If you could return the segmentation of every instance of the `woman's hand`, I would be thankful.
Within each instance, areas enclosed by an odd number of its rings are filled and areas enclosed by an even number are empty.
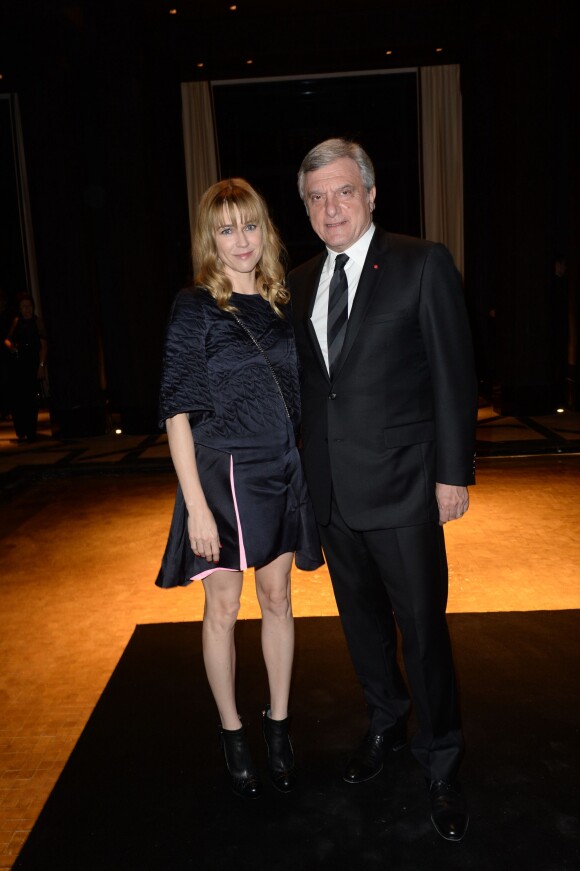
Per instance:
[[[188,534],[193,552],[210,562],[218,563],[220,555],[220,542],[216,523],[212,513],[207,504],[198,475],[193,437],[187,413],[180,413],[166,420],[166,425],[171,456],[178,476],[188,514]]]
[[[203,557],[209,562],[219,563],[220,542],[216,523],[212,513],[205,503],[192,506],[188,506],[188,532],[191,546],[195,555]]]

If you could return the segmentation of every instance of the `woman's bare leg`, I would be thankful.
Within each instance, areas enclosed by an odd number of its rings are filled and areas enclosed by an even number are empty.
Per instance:
[[[281,555],[270,563],[255,571],[257,595],[262,614],[262,648],[268,675],[270,694],[271,717],[275,720],[285,720],[288,715],[288,702],[294,651],[294,626],[291,602],[290,579],[293,554],[287,553]]]
[[[204,616],[202,636],[204,661],[208,679],[218,710],[222,727],[227,730],[237,730],[241,726],[235,698],[235,677],[236,657],[234,639],[234,631],[240,605],[240,598],[243,580],[243,572],[217,571],[203,579],[205,594]]]

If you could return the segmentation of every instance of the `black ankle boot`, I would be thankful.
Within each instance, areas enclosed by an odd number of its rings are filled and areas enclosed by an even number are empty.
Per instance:
[[[258,798],[262,793],[262,785],[258,777],[251,757],[246,734],[243,726],[236,730],[226,730],[220,727],[220,737],[224,752],[227,769],[231,777],[232,787],[235,794],[244,798]]]
[[[263,732],[268,751],[268,763],[271,780],[278,790],[285,793],[290,792],[296,786],[296,778],[294,768],[294,755],[288,732],[288,718],[281,720],[274,720],[270,718],[270,707],[268,704],[263,714]]]

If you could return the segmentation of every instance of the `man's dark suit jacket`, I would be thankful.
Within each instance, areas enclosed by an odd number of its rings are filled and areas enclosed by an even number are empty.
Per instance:
[[[324,525],[329,521],[332,488],[344,520],[357,531],[414,525],[439,520],[435,494],[435,482],[462,485],[474,483],[474,439],[477,410],[477,385],[474,373],[471,338],[459,275],[446,248],[441,245],[375,230],[349,317],[346,338],[332,384],[310,319],[326,251],[291,272],[288,281],[292,297],[295,332],[302,368],[303,463],[318,522]]]

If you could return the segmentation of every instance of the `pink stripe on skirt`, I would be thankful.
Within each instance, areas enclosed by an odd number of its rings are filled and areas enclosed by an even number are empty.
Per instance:
[[[240,554],[240,570],[248,569],[242,531],[235,489],[233,459],[233,455],[230,458],[230,481],[233,500],[237,523]],[[209,569],[193,576],[190,580],[201,580],[207,577],[217,571],[228,571],[233,572],[239,570],[228,568],[223,568],[217,565]]]

